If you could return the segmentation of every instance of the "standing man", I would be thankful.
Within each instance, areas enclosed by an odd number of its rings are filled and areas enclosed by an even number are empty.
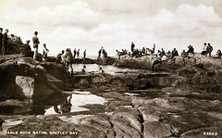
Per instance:
[[[77,58],[79,58],[80,50],[81,49],[78,49],[77,54]]]
[[[7,49],[8,39],[9,39],[8,36],[8,29],[6,29],[4,35],[3,33],[2,44],[2,54],[4,55]]]
[[[213,47],[209,44],[211,43],[208,43],[207,50],[207,55],[209,52],[209,57],[211,57],[211,54],[213,50]]]
[[[135,45],[132,41],[131,43],[131,51],[133,54],[135,47]]]
[[[38,55],[38,44],[40,44],[39,40],[38,36],[37,38],[38,33],[36,30],[34,33],[34,36],[32,40],[33,40],[33,44],[34,52],[33,59],[36,60]]]
[[[83,55],[84,60],[86,57],[86,50],[84,50]]]
[[[2,51],[2,45],[3,33],[2,35],[3,28],[0,28],[0,55]]]
[[[67,48],[66,51],[66,53],[64,57],[65,58],[66,66],[69,72],[69,70],[71,70],[70,73],[73,74],[73,66],[72,68],[73,56],[71,50],[72,49]]]
[[[74,51],[74,55],[73,55],[75,59],[77,52],[75,47]]]

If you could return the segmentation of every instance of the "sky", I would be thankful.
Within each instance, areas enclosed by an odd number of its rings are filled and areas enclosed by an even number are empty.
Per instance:
[[[20,36],[24,42],[32,39],[34,31],[39,31],[40,47],[40,52],[42,52],[42,44],[46,42],[50,54],[56,54],[67,48],[75,49],[73,48],[81,49],[81,54],[86,48],[87,52],[87,55],[97,55],[99,49],[103,46],[107,51],[109,55],[116,55],[115,50],[125,49],[130,50],[130,46],[131,42],[135,42],[136,48],[148,47],[151,48],[153,43],[155,43],[158,49],[164,48],[167,51],[176,47],[180,53],[183,49],[187,50],[187,45],[193,45],[196,52],[200,52],[205,42],[210,43],[214,48],[213,54],[220,48],[222,50],[222,43],[221,39],[222,33],[222,0],[0,0],[0,27],[9,29],[9,34],[14,34]]]

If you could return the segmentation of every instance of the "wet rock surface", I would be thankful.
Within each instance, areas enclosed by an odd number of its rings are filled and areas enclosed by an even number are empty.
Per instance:
[[[217,62],[215,69],[207,65],[211,63],[204,58],[203,65],[189,64],[184,67],[180,67],[176,69],[172,69],[168,72],[148,72],[148,71],[133,73],[126,72],[115,75],[105,74],[78,74],[73,76],[72,81],[75,88],[82,91],[89,91],[93,94],[104,98],[106,101],[103,105],[99,104],[87,104],[83,107],[89,110],[61,114],[47,115],[24,115],[21,122],[17,124],[3,126],[3,130],[18,131],[22,130],[33,131],[55,132],[59,131],[70,132],[77,132],[76,135],[65,135],[60,134],[50,135],[21,135],[25,137],[84,137],[137,137],[151,138],[155,137],[207,137],[212,134],[216,137],[222,137],[221,128],[222,130],[222,108],[221,81],[219,75],[221,75],[221,68]],[[61,80],[59,76],[53,75],[58,73],[51,70],[48,77],[55,83],[57,87],[66,85],[56,80]],[[14,116],[10,116],[0,115],[0,117],[8,122],[14,122]],[[2,101],[0,106],[9,105],[15,106],[12,101],[3,102]],[[15,104],[22,106],[22,101]],[[7,136],[17,136],[12,134]],[[56,99],[51,96],[50,99]]]

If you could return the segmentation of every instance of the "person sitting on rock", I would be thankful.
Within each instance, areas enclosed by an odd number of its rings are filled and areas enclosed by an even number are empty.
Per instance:
[[[66,50],[66,53],[64,57],[65,59],[66,66],[69,72],[70,69],[72,71],[70,71],[72,75],[73,73],[73,66],[72,68],[73,56],[71,51],[68,47]]]
[[[213,50],[213,48],[210,43],[208,43],[207,50],[207,55],[208,53],[210,58],[211,56],[211,54]]]
[[[69,95],[66,99],[64,103],[59,105],[59,107],[58,109],[58,105],[54,106],[54,111],[57,113],[62,114],[71,112],[72,102],[71,104],[72,95]]]
[[[64,50],[62,50],[61,53],[58,54],[56,58],[56,62],[58,63],[62,63],[62,55],[64,54]]]
[[[49,51],[47,48],[45,42],[43,45],[43,62],[46,62],[47,60],[47,55]]]
[[[179,56],[178,52],[175,47],[172,51],[172,58],[176,56]]]
[[[84,64],[82,71],[82,73],[85,73],[86,71],[86,66]]]
[[[219,58],[221,58],[222,54],[221,50],[219,49],[216,54],[218,57]]]
[[[187,54],[189,55],[190,54],[194,54],[194,49],[192,45],[189,45],[188,48]]]
[[[23,47],[22,54],[26,57],[32,57],[31,46],[29,45],[30,41],[29,39],[28,41],[27,39],[26,44],[25,43]]]

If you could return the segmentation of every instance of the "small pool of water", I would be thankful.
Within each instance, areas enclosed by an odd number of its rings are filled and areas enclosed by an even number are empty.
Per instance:
[[[90,64],[73,64],[73,71],[76,72],[81,72],[83,68],[84,65],[86,66],[86,72],[90,72],[99,73],[99,68],[102,67],[102,68],[105,73],[112,74],[120,73],[129,72],[129,73],[132,72],[138,72],[142,70],[135,69],[121,68],[120,68],[110,65],[104,65]]]
[[[90,93],[91,92],[81,91],[73,91],[69,92],[65,91],[67,92],[63,92],[69,95],[68,96],[64,102],[62,104],[56,105],[46,109],[44,115],[60,114],[67,113],[71,113],[85,111],[90,110],[88,109],[83,107],[83,106],[91,104],[98,104],[103,105],[106,101],[105,99],[101,97]]]

